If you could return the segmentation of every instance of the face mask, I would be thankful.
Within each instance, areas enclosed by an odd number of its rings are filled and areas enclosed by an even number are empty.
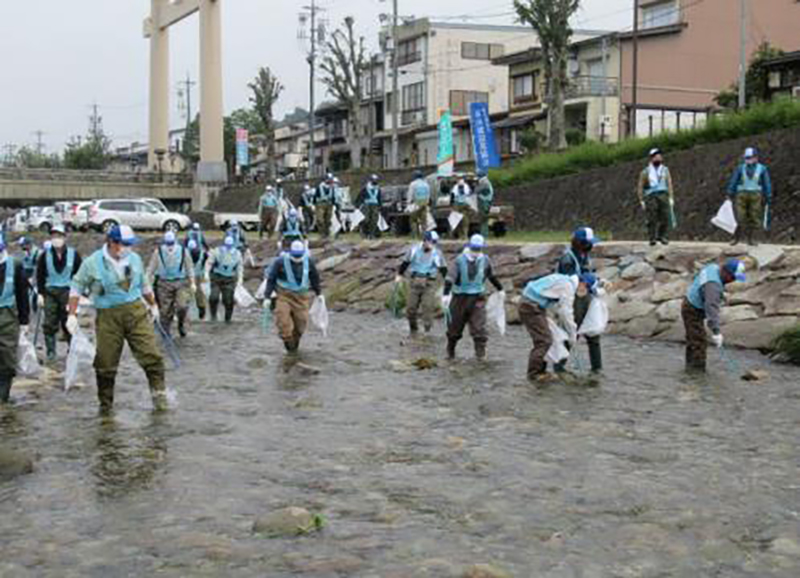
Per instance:
[[[744,162],[749,165],[753,165],[757,163],[757,159],[753,158],[752,158],[744,160],[746,161]]]
[[[65,245],[65,239],[61,238],[56,238],[52,240],[52,247],[56,249],[60,249],[64,247]]]
[[[120,259],[125,259],[130,256],[132,250],[128,247],[125,247],[121,248],[120,253],[119,252]]]

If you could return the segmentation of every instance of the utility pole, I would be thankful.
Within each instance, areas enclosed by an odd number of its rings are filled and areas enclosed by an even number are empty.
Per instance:
[[[42,155],[44,150],[43,137],[45,133],[42,130],[38,130],[33,133],[37,138],[37,142],[36,147],[37,155]]]
[[[392,97],[391,101],[392,105],[392,144],[391,167],[395,169],[399,168],[399,109],[400,105],[399,98],[399,75],[398,46],[399,36],[398,32],[399,14],[398,0],[393,0],[392,31]]]
[[[308,123],[309,129],[308,178],[313,177],[315,168],[315,110],[316,61],[318,56],[318,42],[324,40],[324,26],[319,22],[318,13],[325,9],[318,6],[316,0],[311,0],[311,5],[303,7],[303,11],[300,15],[301,28],[305,26],[306,18],[310,21],[309,37],[310,43],[310,50],[307,59],[309,66],[309,116]],[[302,39],[306,36],[304,28],[299,31],[298,37]]]
[[[2,146],[5,152],[4,159],[4,164],[7,166],[12,166],[17,146],[11,143],[9,143]]]
[[[746,107],[746,85],[747,63],[747,36],[748,4],[747,0],[740,0],[740,57],[739,76],[738,99],[738,109],[743,111]]]
[[[633,44],[632,67],[633,65],[632,78],[632,85],[631,108],[629,116],[629,122],[628,133],[629,137],[636,138],[638,100],[638,63],[639,19],[639,10],[640,0],[634,0]]]
[[[97,141],[102,133],[102,118],[99,114],[99,106],[96,102],[91,106],[92,110],[92,114],[90,117],[90,133],[93,139]]]
[[[190,164],[189,157],[189,152],[186,145],[187,137],[188,137],[193,120],[192,113],[192,102],[191,98],[192,87],[196,85],[197,81],[192,81],[189,73],[187,72],[186,80],[179,82],[179,95],[184,92],[186,100],[186,124],[183,142],[183,149],[184,161],[187,166]]]

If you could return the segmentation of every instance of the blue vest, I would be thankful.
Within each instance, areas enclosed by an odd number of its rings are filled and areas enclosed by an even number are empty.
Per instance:
[[[430,200],[431,192],[428,183],[421,179],[418,179],[411,183],[414,203],[426,203]]]
[[[35,273],[40,252],[38,248],[33,248],[30,254],[23,253],[23,256],[21,261],[24,272],[27,277],[31,277]]]
[[[364,201],[366,205],[379,205],[380,187],[371,184],[367,184],[365,191],[365,201]]]
[[[142,297],[142,291],[144,284],[144,268],[140,257],[135,253],[129,254],[130,271],[130,285],[127,290],[122,287],[115,271],[107,267],[102,249],[95,252],[91,258],[95,260],[103,291],[94,297],[94,304],[97,309],[108,309],[136,302]]]
[[[724,289],[724,285],[721,278],[720,266],[715,264],[704,267],[695,278],[689,289],[687,296],[691,305],[697,309],[701,310],[705,310],[705,296],[703,288],[709,282],[719,284]]]
[[[264,208],[273,209],[277,207],[278,203],[278,197],[273,193],[265,193],[261,198],[261,204]]]
[[[335,197],[335,191],[333,186],[329,186],[325,184],[320,184],[319,189],[319,196],[318,194],[320,204],[333,204]]]
[[[47,273],[46,288],[66,288],[70,287],[75,258],[75,249],[67,247],[67,255],[66,264],[61,272],[56,271],[54,261],[54,249],[50,248],[46,253],[46,263]]]
[[[412,276],[418,276],[430,278],[436,278],[438,272],[439,254],[438,249],[434,249],[426,253],[421,245],[417,245],[412,251],[410,265],[410,269]]]
[[[523,297],[534,303],[538,304],[543,309],[549,309],[560,300],[547,297],[542,294],[559,282],[566,281],[570,282],[570,276],[559,274],[554,274],[529,282],[526,286],[523,292]]]
[[[5,273],[5,279],[2,294],[0,294],[0,308],[11,308],[16,306],[14,278],[15,274],[15,263],[13,258],[8,256],[5,263],[6,268]]]
[[[242,237],[242,233],[241,229],[238,225],[237,227],[231,227],[228,231],[228,235],[232,237],[234,241],[234,246],[238,249],[242,248],[244,244]]]
[[[302,199],[305,205],[310,206],[314,204],[314,194],[315,194],[313,189],[304,190],[302,194]]]
[[[287,252],[282,255],[285,276],[286,280],[277,279],[278,286],[286,290],[297,293],[307,293],[310,286],[309,276],[310,268],[310,263],[309,256],[306,254],[303,259],[303,266],[302,279],[298,282],[295,275],[290,256]]]
[[[283,236],[288,237],[302,237],[301,224],[299,218],[292,219],[287,217],[285,221],[285,229],[283,232]]]
[[[202,247],[205,242],[204,235],[201,231],[192,230],[188,234],[187,240],[191,241],[192,240],[197,243],[198,247]]]
[[[462,254],[456,259],[456,263],[459,274],[459,283],[453,286],[453,293],[457,295],[482,295],[485,291],[485,273],[487,262],[487,257],[483,254],[479,254],[475,261],[477,267],[477,271],[474,278],[469,278],[469,263],[467,257]]]
[[[764,165],[758,163],[755,167],[752,178],[748,175],[747,164],[743,164],[741,167],[741,179],[737,189],[738,192],[753,193],[762,193],[761,178],[765,169]]]
[[[457,185],[455,189],[455,205],[465,205],[469,204],[468,199],[467,189],[466,185],[463,187]]]
[[[241,255],[239,251],[234,249],[221,248],[217,253],[213,270],[214,273],[224,277],[232,278],[236,274],[237,270],[241,263]]]
[[[658,182],[655,186],[648,186],[645,193],[645,196],[662,194],[668,192],[669,188],[668,186],[666,177],[669,171],[662,165],[659,170],[660,174]],[[648,176],[649,174],[649,168],[648,170]],[[648,181],[649,184],[649,178]]]
[[[591,261],[589,257],[586,257],[584,265],[581,264],[581,260],[579,258],[572,249],[567,249],[565,252],[565,256],[569,256],[574,263],[575,267],[575,275],[581,276],[584,272],[584,266],[585,268],[585,272],[591,272]],[[557,274],[562,274],[558,271],[556,271]]]
[[[184,280],[186,276],[184,269],[184,263],[186,256],[184,248],[179,245],[175,245],[176,251],[168,254],[164,252],[163,247],[159,247],[158,251],[159,259],[159,265],[157,273],[158,278],[165,281],[175,281]]]

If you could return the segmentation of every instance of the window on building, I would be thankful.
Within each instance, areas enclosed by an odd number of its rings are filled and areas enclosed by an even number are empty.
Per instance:
[[[670,0],[644,7],[642,10],[642,28],[653,28],[667,26],[680,23],[680,9],[678,4],[678,0]]]
[[[602,58],[589,60],[587,63],[588,87],[592,95],[602,95],[604,92],[607,84],[605,67]]]
[[[425,109],[424,81],[402,87],[402,111],[413,111]]]
[[[467,116],[469,113],[469,105],[472,103],[482,102],[489,103],[489,96],[487,92],[454,90],[450,92],[450,110],[453,116]]]
[[[495,44],[468,42],[462,42],[461,47],[462,59],[479,60],[489,60],[500,57],[504,55],[504,46],[501,44]]]
[[[397,54],[398,62],[398,66],[402,66],[416,62],[421,61],[422,57],[421,51],[422,43],[422,38],[417,38],[403,41],[398,43]]]
[[[532,73],[514,77],[512,80],[513,98],[513,103],[521,103],[531,101],[535,101],[538,99],[537,88],[539,73],[540,72],[536,71]]]

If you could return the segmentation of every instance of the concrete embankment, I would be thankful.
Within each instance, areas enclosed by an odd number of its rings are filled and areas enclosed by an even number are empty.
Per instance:
[[[611,319],[611,332],[633,337],[674,341],[683,341],[684,333],[680,317],[680,304],[693,277],[702,265],[732,257],[744,258],[748,265],[748,283],[729,286],[727,303],[722,316],[724,333],[729,344],[740,347],[765,350],[776,335],[797,323],[800,312],[800,248],[765,245],[753,248],[715,244],[678,243],[664,248],[651,248],[643,243],[609,243],[595,248],[595,263],[601,277],[614,284],[608,297]],[[373,242],[314,249],[322,274],[329,302],[334,309],[378,313],[386,310],[384,304],[392,289],[392,281],[407,244],[394,241]],[[509,245],[493,244],[489,250],[496,272],[506,287],[509,296],[508,317],[510,323],[519,323],[516,308],[520,293],[529,278],[550,273],[565,246],[546,244]],[[442,247],[450,263],[461,246],[455,243],[444,243]]]

